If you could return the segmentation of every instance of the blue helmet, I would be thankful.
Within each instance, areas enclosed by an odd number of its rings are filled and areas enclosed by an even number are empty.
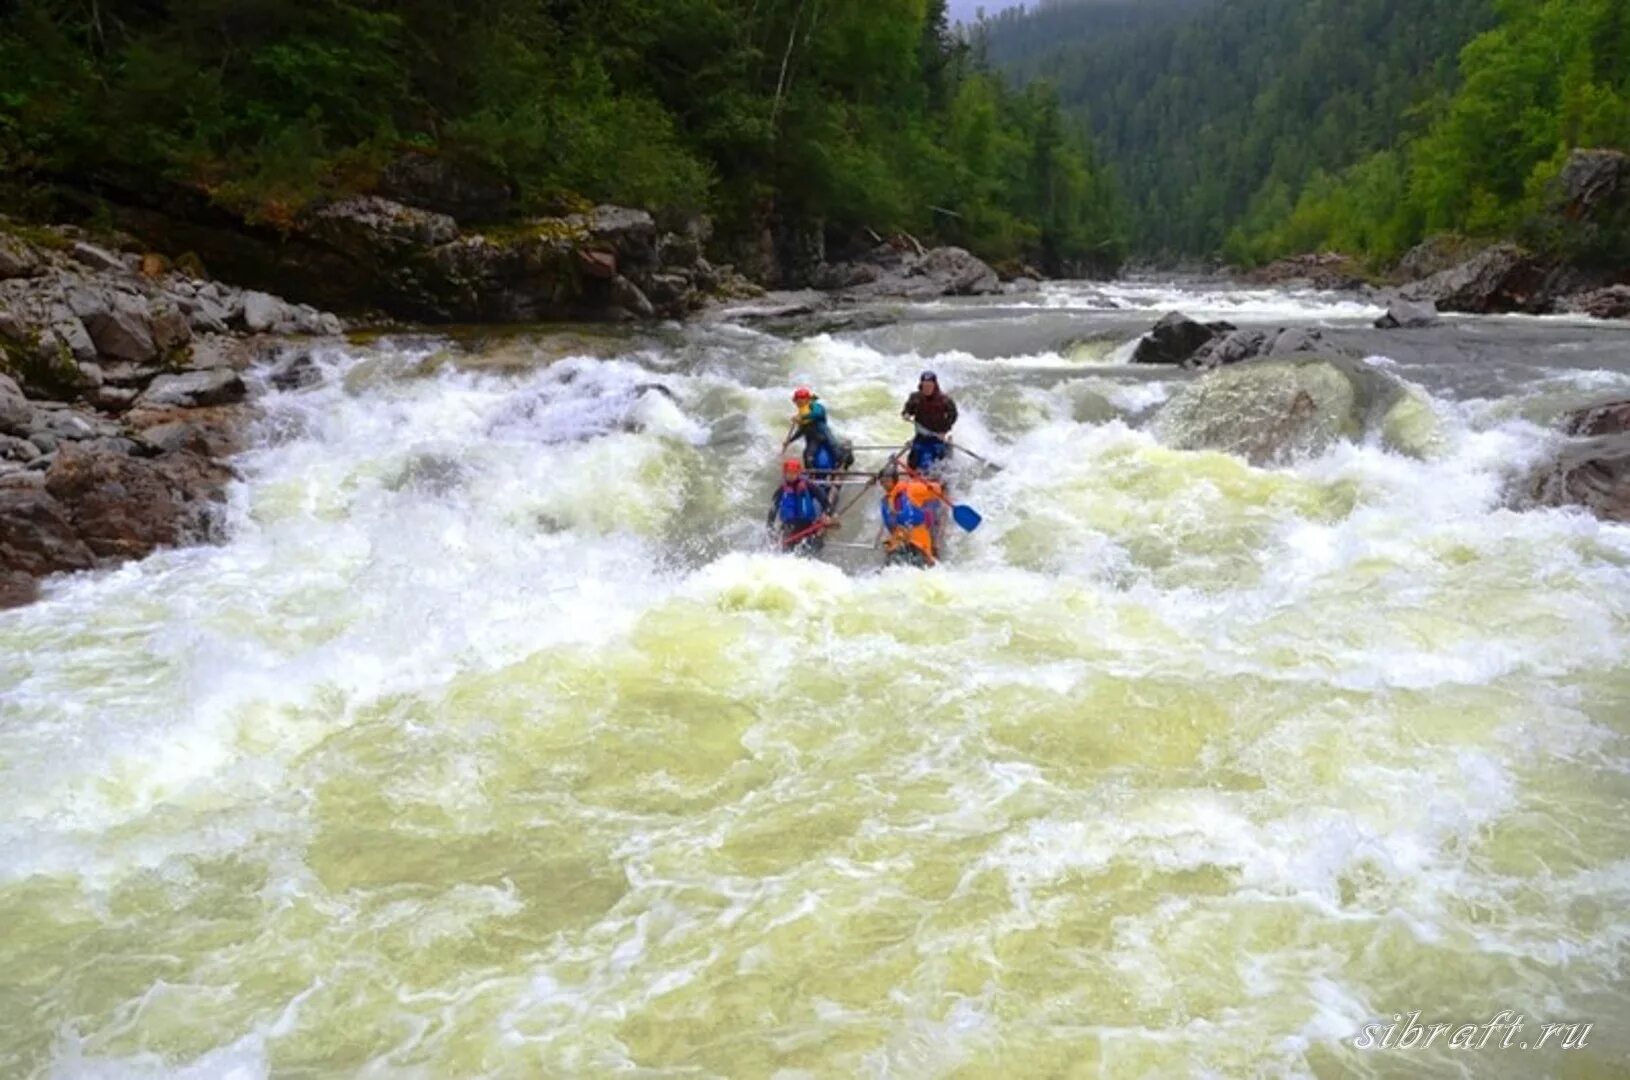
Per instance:
[[[931,370],[924,370],[919,377],[919,382],[932,382],[937,384],[937,376],[935,372]]]

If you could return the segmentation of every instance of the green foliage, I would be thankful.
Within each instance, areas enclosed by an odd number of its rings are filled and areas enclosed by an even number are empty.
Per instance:
[[[1555,178],[1574,147],[1630,147],[1630,67],[1626,66],[1630,5],[1621,0],[1546,0],[1542,3],[1503,3],[1500,25],[1471,41],[1460,54],[1460,86],[1425,131],[1396,150],[1371,157],[1335,179],[1323,175],[1305,188],[1290,215],[1263,214],[1245,227],[1240,253],[1259,259],[1323,246],[1391,260],[1427,234],[1448,231],[1479,239],[1519,235],[1540,248],[1582,248],[1572,255],[1599,256],[1623,238],[1596,234],[1577,236],[1547,212]]]
[[[832,0],[478,0],[453,6],[416,0],[214,0],[162,5],[148,0],[24,0],[0,30],[0,62],[9,74],[0,96],[0,172],[13,179],[43,178],[151,197],[181,186],[248,218],[286,225],[317,198],[364,189],[407,146],[478,164],[509,179],[525,213],[587,200],[718,211],[728,228],[749,235],[773,217],[854,231],[906,229],[958,239],[994,256],[1111,260],[1120,249],[1112,187],[1092,161],[1086,132],[1063,118],[1048,91],[1013,94],[974,61],[970,45],[948,29],[944,0],[886,0],[864,5]]]
[[[1329,186],[1329,176],[1369,159],[1421,126],[1416,105],[1452,87],[1455,51],[1493,20],[1493,0],[1076,0],[991,19],[985,31],[993,63],[1021,78],[1047,77],[1057,85],[1067,108],[1089,118],[1107,160],[1129,194],[1132,231],[1138,250],[1153,255],[1206,255],[1258,245],[1264,226],[1285,220],[1307,191]],[[1319,215],[1309,206],[1297,229],[1307,234]],[[1367,183],[1383,180],[1373,165]]]

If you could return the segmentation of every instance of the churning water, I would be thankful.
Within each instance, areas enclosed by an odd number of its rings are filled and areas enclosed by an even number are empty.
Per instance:
[[[256,448],[242,459],[230,542],[53,583],[42,603],[0,616],[0,1074],[8,1076],[585,1076],[742,1077],[1623,1076],[1630,1047],[1630,531],[1574,512],[1507,510],[1506,485],[1548,452],[1547,420],[1594,393],[1630,387],[1630,333],[1557,320],[1465,320],[1413,335],[1360,332],[1369,309],[1353,299],[1145,286],[1053,286],[1026,301],[932,305],[780,327],[724,319],[635,337],[561,333],[445,342],[412,337],[331,351],[319,385],[269,396]],[[963,475],[959,493],[987,519],[935,572],[879,571],[864,551],[808,562],[768,553],[761,535],[794,384],[814,385],[847,435],[869,445],[901,442],[900,399],[929,363],[963,406],[960,441],[1007,466]],[[1240,322],[1318,324],[1404,386],[1413,414],[1265,467],[1183,442],[1154,417],[1191,377],[1122,367],[1125,344],[1168,306]],[[1505,1008],[1539,1021],[1595,1022],[1584,1049],[1357,1050],[1355,1035],[1400,1013],[1479,1024]],[[869,498],[846,532],[861,542],[876,528]]]

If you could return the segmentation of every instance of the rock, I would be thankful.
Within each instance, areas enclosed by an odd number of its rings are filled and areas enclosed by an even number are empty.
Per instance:
[[[74,529],[89,550],[101,558],[131,559],[144,557],[160,547],[213,539],[219,528],[218,504],[233,473],[226,466],[189,451],[149,459],[130,456],[112,445],[78,444],[63,447],[46,475],[46,490],[64,509]]]
[[[1617,150],[1599,149],[1574,149],[1554,183],[1554,199],[1564,217],[1574,221],[1601,221],[1617,214],[1630,205],[1630,156]]]
[[[1474,243],[1454,234],[1444,233],[1430,237],[1406,253],[1395,268],[1397,276],[1406,281],[1418,281],[1450,269],[1464,262],[1475,253],[1477,247]]]
[[[94,554],[78,535],[60,502],[44,490],[6,486],[0,489],[0,571],[8,575],[23,575],[30,579],[57,572],[87,570],[95,565]],[[17,590],[17,582],[10,581],[7,590]],[[21,603],[33,598],[30,593]]]
[[[1611,435],[1630,434],[1630,400],[1611,399],[1601,403],[1577,410],[1564,416],[1559,423],[1561,430],[1570,436],[1590,438]]]
[[[380,175],[378,189],[380,194],[408,205],[475,222],[500,220],[505,216],[514,194],[507,183],[474,163],[437,154],[409,151],[387,166]]]
[[[137,364],[146,364],[158,358],[159,348],[153,333],[151,308],[147,300],[139,295],[117,291],[77,288],[69,291],[69,304],[90,337],[98,355]]]
[[[655,308],[639,287],[625,277],[620,275],[611,282],[612,302],[630,317],[648,319],[655,316]]]
[[[133,405],[140,393],[140,388],[106,384],[96,387],[87,393],[86,400],[98,409],[114,414],[122,413]]]
[[[165,454],[188,451],[208,458],[225,459],[245,449],[246,410],[241,406],[227,406],[192,408],[142,406],[125,418],[130,429],[138,435],[138,444]]]
[[[12,435],[23,436],[29,431],[33,421],[34,410],[15,381],[10,376],[0,373],[0,433]]]
[[[1175,365],[1187,363],[1203,348],[1215,338],[1235,330],[1234,326],[1225,322],[1201,324],[1178,312],[1171,312],[1160,320],[1151,331],[1140,340],[1130,361],[1135,364],[1166,364]]]
[[[212,334],[198,338],[193,344],[189,366],[192,370],[210,370],[223,368],[238,371],[246,370],[254,363],[255,350],[242,339],[221,334]]]
[[[293,318],[293,312],[289,305],[280,299],[259,291],[249,291],[244,294],[243,318],[246,329],[254,333],[263,333],[276,331]]]
[[[1375,321],[1375,327],[1379,329],[1422,328],[1436,325],[1441,322],[1436,307],[1431,301],[1413,302],[1400,298],[1394,298],[1389,302],[1387,311]]]
[[[244,400],[247,393],[246,386],[237,372],[227,367],[214,369],[162,375],[156,378],[138,400],[138,406],[169,406],[194,407],[232,404]]]
[[[1330,351],[1321,331],[1296,328],[1280,328],[1275,330],[1247,329],[1234,330],[1215,337],[1184,362],[1184,366],[1204,370],[1241,363],[1261,357],[1280,357],[1311,353],[1326,353]]]
[[[1248,282],[1285,287],[1298,287],[1337,291],[1349,291],[1359,289],[1366,285],[1365,275],[1357,262],[1349,256],[1332,252],[1307,254],[1281,259],[1242,275]]]
[[[1408,407],[1412,400],[1398,381],[1365,363],[1337,356],[1301,355],[1251,361],[1222,369],[1183,387],[1161,407],[1153,428],[1169,445],[1186,450],[1210,449],[1240,455],[1255,465],[1279,464],[1322,452],[1338,439],[1360,440],[1370,430],[1394,431],[1395,410]],[[1413,453],[1414,447],[1398,445],[1398,449]]]
[[[313,220],[312,232],[339,250],[363,256],[372,261],[383,255],[403,255],[452,242],[460,235],[457,222],[449,215],[414,208],[378,196],[357,196],[333,203],[318,211]]]
[[[962,296],[989,295],[1001,292],[1000,280],[994,269],[965,250],[954,247],[941,247],[930,250],[921,265],[921,272],[942,287],[945,295]]]
[[[31,277],[40,273],[44,268],[44,261],[40,254],[32,245],[13,235],[0,232],[0,280]]]
[[[23,464],[33,461],[42,455],[41,448],[28,439],[10,435],[0,435],[0,459]]]
[[[1438,310],[1482,314],[1517,312],[1542,312],[1549,307],[1549,298],[1541,291],[1546,271],[1531,255],[1514,245],[1502,244],[1484,250],[1462,264],[1405,287],[1399,294],[1406,301],[1434,303]]]
[[[1569,297],[1565,304],[1569,311],[1601,319],[1630,319],[1630,285],[1617,285]]]
[[[96,245],[83,241],[77,241],[72,244],[69,250],[70,256],[76,261],[94,270],[103,271],[121,272],[127,269],[125,262],[121,256]]]

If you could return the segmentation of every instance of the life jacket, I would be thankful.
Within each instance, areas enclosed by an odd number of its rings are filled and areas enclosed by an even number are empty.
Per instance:
[[[783,484],[779,492],[777,516],[782,523],[792,525],[811,525],[820,517],[820,508],[807,480],[801,479],[794,484]]]
[[[944,503],[942,486],[931,481],[914,477],[896,484],[883,500],[883,520],[889,536],[884,547],[891,553],[903,545],[915,548],[932,563],[935,559],[934,535]]]

